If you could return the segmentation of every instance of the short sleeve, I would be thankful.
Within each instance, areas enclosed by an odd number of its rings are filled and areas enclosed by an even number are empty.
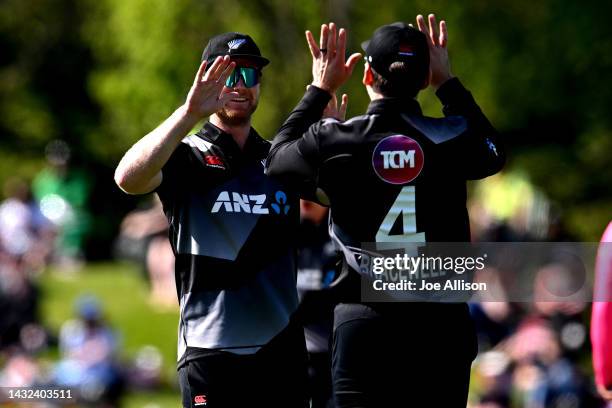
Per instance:
[[[155,191],[159,196],[165,208],[184,188],[185,182],[188,171],[190,148],[183,143],[180,143],[177,147],[161,170],[162,174],[162,181]]]

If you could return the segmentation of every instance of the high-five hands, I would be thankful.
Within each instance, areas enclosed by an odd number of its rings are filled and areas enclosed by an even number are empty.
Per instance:
[[[199,68],[191,88],[186,99],[185,106],[187,114],[191,115],[199,119],[209,116],[225,106],[230,99],[237,97],[240,93],[234,92],[221,93],[227,79],[235,67],[235,62],[230,62],[230,56],[217,57],[210,68],[206,71],[207,61],[203,61]]]
[[[352,54],[347,60],[345,59],[347,31],[341,28],[338,33],[335,23],[321,25],[321,30],[319,46],[318,47],[312,33],[306,30],[306,37],[311,54],[313,58],[313,65],[312,67],[313,79],[312,85],[329,92],[333,95],[336,91],[350,76],[356,64],[362,56],[358,53]]]
[[[436,22],[435,14],[429,14],[428,19],[429,27],[426,26],[425,20],[422,15],[418,15],[416,19],[417,24],[420,31],[425,34],[429,46],[430,56],[430,73],[431,71],[430,83],[435,89],[439,88],[442,84],[453,77],[451,73],[447,47],[448,39],[448,34],[445,20],[440,21],[439,26],[439,31]]]

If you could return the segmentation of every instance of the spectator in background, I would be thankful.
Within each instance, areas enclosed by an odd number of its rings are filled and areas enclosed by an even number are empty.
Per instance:
[[[572,360],[577,361],[583,356],[584,348],[588,340],[586,323],[584,317],[584,312],[587,306],[585,301],[588,297],[584,283],[585,275],[580,263],[572,266],[571,259],[556,258],[539,269],[535,276],[533,292],[534,299],[533,306],[533,314],[546,320],[558,335],[559,342],[565,357]]]
[[[50,221],[42,214],[38,205],[32,198],[30,189],[26,181],[16,178],[11,178],[5,183],[4,190],[5,201],[0,204],[0,250],[5,257],[3,262],[12,262],[17,269],[25,269],[26,273],[39,271],[46,264],[52,248],[54,236],[54,230]]]
[[[93,297],[82,297],[76,302],[77,319],[65,322],[61,327],[59,339],[59,346],[62,359],[58,364],[55,371],[55,381],[58,386],[77,387],[82,398],[88,401],[104,401],[112,405],[119,399],[122,389],[122,380],[119,369],[115,360],[115,354],[118,348],[116,336],[104,321],[101,308],[97,299]]]
[[[481,378],[479,391],[480,397],[477,407],[512,407],[516,406],[531,408],[560,408],[564,407],[581,408],[596,406],[588,387],[587,379],[565,354],[554,327],[546,320],[535,318],[528,318],[522,322],[515,333],[502,342],[494,349],[481,355],[476,366],[476,376]]]
[[[164,308],[177,306],[175,277],[174,276],[174,254],[168,239],[168,231],[169,225],[158,196],[152,194],[150,204],[147,208],[135,210],[126,215],[121,224],[119,236],[115,243],[115,252],[118,257],[136,261],[141,264],[145,275],[150,284],[150,302],[154,305]]]
[[[532,319],[523,322],[516,333],[501,347],[507,352],[514,364],[514,380],[515,390],[523,397],[521,406],[530,407],[573,407],[577,408],[593,406],[593,401],[588,389],[586,379],[578,369],[565,354],[564,349],[552,325],[544,320]]]
[[[40,384],[40,368],[32,356],[22,352],[13,350],[12,352],[7,354],[5,363],[0,372],[0,387],[31,387]]]
[[[71,150],[66,142],[59,140],[54,140],[47,145],[45,153],[49,166],[41,171],[35,178],[33,182],[33,193],[39,204],[42,212],[58,229],[59,235],[56,245],[55,260],[64,266],[73,267],[78,266],[83,256],[85,240],[90,229],[91,218],[87,208],[87,203],[90,193],[91,181],[85,172],[74,168],[70,164]]]
[[[488,335],[488,339],[495,338],[494,347],[480,356],[475,370],[480,378],[479,401],[478,408],[518,406],[532,408],[588,407],[597,406],[588,378],[580,367],[579,361],[584,361],[587,329],[584,323],[585,295],[578,266],[557,258],[555,262],[551,262],[538,269],[535,277],[533,291],[534,302],[521,311],[516,304],[495,301],[472,306],[472,312],[477,316],[486,315],[486,319],[480,318],[475,320],[480,326],[479,331]]]
[[[10,179],[6,182],[4,193],[7,198],[0,206],[0,348],[19,344],[22,330],[27,326],[37,325],[38,317],[38,305],[39,291],[32,278],[33,273],[40,271],[47,261],[52,247],[53,235],[50,223],[42,216],[36,204],[31,200],[29,187],[23,180],[15,179]]]

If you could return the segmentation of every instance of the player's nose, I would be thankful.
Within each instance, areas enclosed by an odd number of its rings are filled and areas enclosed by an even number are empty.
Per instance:
[[[234,86],[233,88],[246,88],[246,86],[244,82],[244,80],[242,76],[240,76],[238,80]]]

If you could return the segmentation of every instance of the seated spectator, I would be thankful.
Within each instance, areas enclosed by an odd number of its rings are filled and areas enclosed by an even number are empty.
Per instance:
[[[101,308],[96,298],[90,297],[82,297],[77,302],[78,319],[66,321],[61,327],[59,339],[59,346],[62,359],[58,364],[55,371],[55,381],[58,386],[74,387],[78,389],[82,399],[89,401],[117,401],[121,393],[122,381],[119,368],[115,360],[115,354],[117,350],[117,340],[115,335],[103,320]]]

